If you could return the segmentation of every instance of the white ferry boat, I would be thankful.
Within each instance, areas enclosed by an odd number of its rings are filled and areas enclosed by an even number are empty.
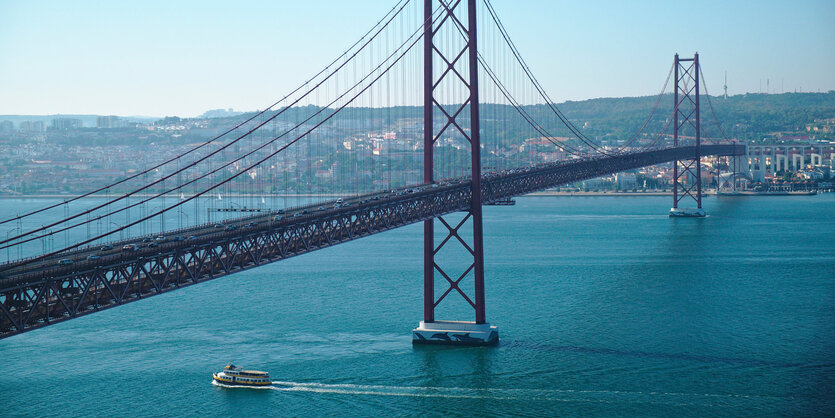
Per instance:
[[[263,386],[267,386],[271,384],[270,376],[267,372],[251,370],[243,370],[229,363],[222,371],[217,373],[213,373],[213,380],[219,383],[232,385],[253,386],[259,387]]]

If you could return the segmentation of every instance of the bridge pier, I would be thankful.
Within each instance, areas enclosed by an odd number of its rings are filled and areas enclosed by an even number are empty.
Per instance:
[[[472,346],[489,346],[498,343],[498,330],[496,326],[492,326],[488,323],[484,323],[480,324],[475,322],[457,321],[439,321],[429,322],[421,321],[418,327],[413,330],[413,344],[451,345]]]
[[[774,166],[774,170],[773,170],[775,174],[784,171],[788,171],[788,159],[787,155],[775,154]]]
[[[810,154],[810,164],[815,167],[819,167],[823,165],[822,161],[823,161],[822,155],[814,152]]]
[[[792,163],[794,167],[795,172],[804,168],[805,161],[805,157],[803,148],[800,148],[800,149],[799,153],[793,154],[792,157]]]
[[[442,217],[437,217],[449,232],[436,248],[434,232],[434,220],[427,220],[424,224],[424,319],[412,332],[413,344],[478,345],[478,346],[498,344],[498,329],[486,322],[484,294],[484,278],[480,138],[478,83],[477,27],[476,0],[467,0],[468,27],[466,33],[466,43],[461,50],[444,51],[442,44],[434,44],[434,35],[441,26],[457,20],[454,13],[461,3],[455,3],[452,7],[444,6],[446,16],[440,22],[438,27],[433,28],[432,17],[434,0],[424,0],[424,183],[434,183],[433,147],[438,138],[435,133],[433,108],[438,105],[445,119],[444,127],[458,130],[461,135],[469,140],[471,153],[471,199],[467,215],[454,227]],[[459,81],[462,88],[468,88],[469,97],[456,112],[447,112],[442,108],[443,98],[436,96],[436,87],[441,84],[441,80],[434,80],[433,61],[435,52],[447,63],[456,62],[443,55],[452,52],[452,57],[468,54],[469,62],[469,73],[468,82],[452,76],[450,71],[444,71],[440,78],[450,77]],[[436,263],[435,256],[443,246],[458,241],[473,257],[472,264],[457,278],[451,277]],[[451,293],[458,293],[475,310],[475,321],[436,321],[434,313],[435,308]],[[448,289],[436,300],[434,283],[436,270],[448,283]],[[467,244],[457,232],[468,220],[472,223],[473,235],[471,244]],[[470,112],[469,131],[462,129],[460,121],[456,121],[456,117],[468,104]],[[472,299],[458,284],[472,273],[474,286]]]
[[[762,154],[762,149],[760,149],[760,155],[756,158],[757,164],[757,169],[755,179],[755,181],[760,182],[764,182],[766,175],[766,169],[764,156]]]

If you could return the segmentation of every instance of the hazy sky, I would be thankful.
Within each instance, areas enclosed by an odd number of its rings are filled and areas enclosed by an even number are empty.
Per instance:
[[[82,113],[161,116],[166,115],[193,116],[213,108],[258,109],[268,105],[325,65],[369,28],[394,4],[395,0],[229,1],[70,1],[0,0],[0,114]],[[771,92],[835,90],[835,0],[753,1],[629,1],[493,0],[494,5],[527,61],[555,101],[658,94],[675,52],[688,56],[698,50],[711,94],[720,94],[726,70],[730,94],[758,91],[770,80]]]

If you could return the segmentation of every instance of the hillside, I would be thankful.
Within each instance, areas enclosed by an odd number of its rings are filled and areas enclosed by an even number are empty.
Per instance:
[[[759,94],[748,94],[731,96],[726,99],[712,96],[709,101],[702,96],[702,111],[703,128],[708,136],[718,136],[710,107],[711,102],[724,131],[729,137],[758,142],[766,138],[770,140],[786,135],[813,135],[820,139],[835,139],[833,132],[806,132],[809,125],[832,127],[835,123],[835,90],[827,93],[789,93],[773,95]],[[643,122],[657,100],[657,96],[630,98],[605,98],[563,103],[557,106],[573,121],[580,126],[589,121],[589,127],[583,131],[588,135],[600,136],[610,134],[617,136],[628,135],[636,130]],[[672,114],[673,104],[673,95],[666,95],[662,99],[650,126],[659,131],[664,125],[666,116]]]

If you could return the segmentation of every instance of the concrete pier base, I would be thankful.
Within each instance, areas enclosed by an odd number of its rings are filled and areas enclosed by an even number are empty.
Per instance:
[[[706,212],[701,208],[671,208],[669,214],[670,217],[706,217]]]
[[[413,344],[427,344],[446,345],[469,346],[488,346],[497,344],[499,340],[498,335],[498,328],[487,323],[481,324],[477,324],[473,322],[457,321],[437,321],[428,323],[421,321],[418,327],[412,330]]]

